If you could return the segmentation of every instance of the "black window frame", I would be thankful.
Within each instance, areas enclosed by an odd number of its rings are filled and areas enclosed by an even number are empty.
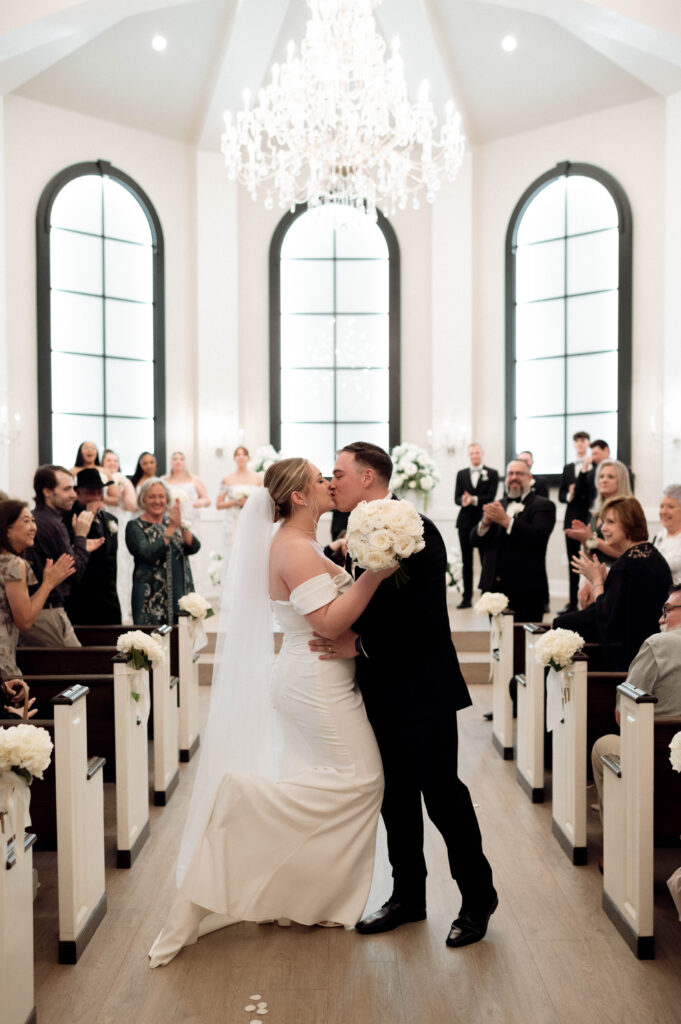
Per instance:
[[[516,350],[516,257],[518,228],[523,215],[532,201],[541,190],[553,181],[564,176],[581,176],[593,178],[607,189],[615,204],[618,216],[619,247],[618,258],[618,414],[617,459],[631,466],[632,323],[632,248],[633,230],[631,206],[625,191],[613,175],[598,166],[586,163],[563,161],[534,180],[518,200],[508,224],[505,245],[505,403],[505,442],[506,464],[516,454],[514,447],[514,428],[516,416],[515,376]],[[545,474],[545,478],[552,487],[560,485],[561,473]],[[565,411],[564,416],[566,421],[569,414]]]
[[[111,178],[128,190],[140,204],[147,218],[151,232],[153,255],[153,361],[154,393],[154,451],[159,467],[166,464],[165,337],[165,257],[163,233],[159,217],[148,195],[134,179],[108,161],[102,159],[92,162],[82,162],[63,169],[50,180],[41,194],[36,215],[36,262],[38,385],[38,422],[39,460],[41,464],[52,462],[52,421],[50,223],[52,205],[60,192],[67,184],[78,177],[95,175]]]
[[[281,249],[286,234],[297,218],[308,211],[308,204],[298,204],[294,211],[288,211],[279,222],[272,236],[269,255],[269,300],[270,322],[269,326],[270,358],[269,372],[270,394],[270,441],[278,451],[281,446],[281,293],[280,283]],[[401,436],[401,395],[400,356],[401,352],[400,287],[400,254],[397,236],[390,222],[381,212],[377,210],[377,224],[384,236],[388,251],[389,275],[389,298],[388,313],[389,335],[389,449],[399,444]]]

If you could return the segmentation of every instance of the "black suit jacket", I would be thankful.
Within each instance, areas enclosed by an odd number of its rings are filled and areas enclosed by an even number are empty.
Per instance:
[[[452,640],[447,606],[445,573],[447,560],[445,544],[436,526],[423,516],[425,548],[403,562],[409,580],[398,587],[395,577],[384,580],[362,615],[352,628],[360,634],[362,646],[367,656],[360,655],[356,660],[357,680],[372,717],[378,713],[389,720],[393,716],[402,720],[406,717],[420,720],[455,711],[472,704]]]
[[[118,521],[116,517],[102,508],[95,516],[87,538],[104,537],[106,542],[90,554],[88,564],[82,577],[73,587],[66,605],[66,610],[71,622],[77,625],[94,624],[120,624],[122,620],[120,605],[117,594]],[[84,506],[76,501],[69,516],[68,528],[71,528],[70,517],[83,511]]]
[[[533,477],[533,483],[531,487],[531,491],[541,497],[548,499],[549,497],[549,488],[548,484],[544,478],[540,476],[536,477]]]
[[[578,519],[584,522],[588,521],[590,506],[588,502],[588,491],[579,480],[582,474],[577,474],[574,463],[567,463],[563,469],[559,491],[559,501],[567,504],[564,520],[564,528],[568,528],[574,519]],[[569,500],[569,489],[572,484],[576,484],[572,501]]]
[[[510,534],[499,524],[494,523],[484,535],[480,536],[477,531],[477,525],[471,532],[471,542],[480,549],[482,557],[482,570],[479,588],[483,591],[499,591],[507,594],[520,591],[529,595],[546,594],[548,586],[546,573],[545,558],[548,541],[555,524],[556,510],[554,503],[531,492],[524,499],[524,511],[517,515]],[[510,502],[505,497],[502,502],[505,509]]]
[[[466,468],[458,471],[456,479],[454,500],[457,505],[461,506],[456,523],[458,529],[469,529],[480,521],[482,514],[482,505],[495,499],[498,486],[499,476],[498,471],[483,464],[476,488],[472,484],[470,468]],[[479,499],[477,505],[462,506],[462,497],[465,491]],[[484,475],[488,479],[483,479]]]

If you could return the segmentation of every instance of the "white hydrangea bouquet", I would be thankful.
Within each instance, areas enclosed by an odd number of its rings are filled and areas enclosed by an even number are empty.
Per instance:
[[[6,838],[21,837],[30,822],[29,806],[30,796],[28,789],[34,778],[42,779],[44,772],[50,764],[53,745],[49,733],[43,728],[25,724],[0,729],[0,832],[5,834]],[[24,841],[15,842],[15,856],[19,863],[24,857]],[[8,828],[5,827],[5,816],[8,820]]]
[[[494,592],[486,592],[479,598],[474,607],[475,614],[486,614],[492,617],[500,615],[507,609],[509,603],[508,598],[505,594]]]
[[[283,454],[279,452],[270,444],[258,447],[248,465],[248,467],[251,471],[259,473],[264,473],[269,467],[283,458]]]
[[[134,669],[138,670],[143,669],[150,670],[161,665],[165,659],[163,646],[153,634],[148,634],[138,630],[132,630],[120,635],[117,641],[117,650],[122,654],[127,654]]]
[[[670,762],[673,769],[677,772],[681,772],[681,731],[679,731],[673,737],[669,745],[671,753],[670,754]]]
[[[414,444],[405,443],[394,447],[391,453],[393,464],[393,473],[390,484],[392,491],[399,495],[406,495],[414,492],[422,494],[424,498],[424,508],[427,508],[428,501],[432,490],[439,481],[440,477],[436,464],[425,450]]]
[[[193,592],[184,595],[179,599],[178,604],[179,608],[187,612],[195,619],[203,620],[214,615],[214,611],[209,602],[202,596],[197,593]]]
[[[549,666],[558,672],[571,664],[576,653],[582,649],[585,642],[583,637],[574,631],[559,628],[549,630],[541,636],[535,643],[535,658],[538,663]]]
[[[351,513],[347,525],[347,542],[349,555],[361,568],[377,571],[400,565],[402,561],[425,548],[423,521],[414,507],[407,501],[386,498],[368,502],[360,502]],[[401,567],[395,575],[397,585],[409,579]]]

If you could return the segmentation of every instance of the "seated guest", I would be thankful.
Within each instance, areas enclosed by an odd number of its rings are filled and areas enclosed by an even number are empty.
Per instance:
[[[70,513],[76,498],[72,476],[61,466],[45,465],[38,468],[34,476],[35,502],[34,517],[38,530],[34,545],[27,550],[27,556],[37,579],[42,581],[45,567],[48,561],[56,562],[64,554],[72,555],[75,571],[72,577],[59,583],[52,591],[31,628],[21,630],[20,646],[80,646],[64,608],[73,584],[82,577],[91,553],[104,543],[104,538],[87,538],[93,515],[85,510],[71,520],[73,541],[62,518]]]
[[[662,528],[655,538],[653,543],[669,564],[674,583],[681,583],[681,485],[670,485],[664,489],[660,507],[660,520]]]
[[[21,718],[31,718],[36,715],[38,709],[33,707],[36,698],[29,698],[29,688],[22,678],[6,679],[0,683],[0,718],[15,716]]]
[[[158,625],[177,622],[179,598],[195,590],[188,556],[200,550],[200,543],[190,530],[182,526],[179,500],[170,505],[170,493],[165,483],[159,479],[151,479],[142,484],[138,498],[141,515],[126,525],[126,543],[134,559],[132,598],[133,622],[137,624]]]
[[[588,642],[619,645],[618,649],[607,653],[608,662],[614,670],[627,671],[631,661],[645,639],[658,632],[657,609],[661,607],[672,583],[671,573],[665,560],[647,539],[648,531],[645,516],[638,500],[633,497],[616,497],[606,502],[602,509],[603,517],[602,533],[606,544],[618,555],[610,570],[594,555],[588,556],[580,552],[572,561],[573,572],[584,574],[594,591],[594,602],[582,610],[559,615],[554,621],[554,628],[563,628],[576,631]]]
[[[556,512],[554,503],[531,492],[531,476],[525,461],[513,460],[508,465],[506,479],[506,495],[502,501],[494,501],[483,505],[481,522],[471,531],[471,543],[479,547],[482,558],[481,590],[505,593],[517,621],[541,622],[548,588],[545,559],[548,540],[555,524]]]
[[[24,551],[34,545],[37,527],[26,502],[10,499],[0,503],[0,678],[4,682],[20,679],[22,674],[16,663],[16,650],[20,630],[27,630],[35,623],[48,598],[55,588],[75,572],[73,556],[65,553],[54,562],[50,559],[45,562],[41,584],[30,597],[28,586],[38,584],[31,566],[21,557]]]
[[[106,510],[103,498],[103,486],[97,469],[88,468],[78,471],[76,487],[77,500],[71,510],[77,515],[85,509],[94,516],[87,538],[103,538],[103,544],[91,554],[87,565],[80,579],[73,585],[66,603],[66,610],[71,622],[78,625],[95,624],[122,624],[121,610],[117,594],[118,521],[115,516]],[[114,485],[107,481],[107,487]]]
[[[549,488],[548,484],[544,478],[540,476],[536,476],[532,475],[531,480],[531,491],[545,498],[549,499]],[[533,469],[533,453],[528,450],[517,452],[516,458],[522,461],[526,462],[531,474]]]
[[[157,479],[157,461],[155,456],[147,451],[143,451],[139,456],[134,473],[129,478],[138,496],[142,485],[151,479]]]
[[[644,641],[629,668],[626,682],[656,697],[658,701],[654,708],[654,716],[659,717],[670,717],[681,716],[681,584],[675,584],[670,589],[659,620],[660,632],[651,636]],[[591,755],[594,779],[598,793],[599,803],[602,810],[603,772],[602,755],[620,753],[620,735],[607,735],[599,738],[593,746]],[[620,721],[618,709],[615,713],[618,726]]]

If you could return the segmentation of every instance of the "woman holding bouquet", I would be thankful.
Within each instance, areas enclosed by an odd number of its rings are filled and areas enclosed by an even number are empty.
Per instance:
[[[222,548],[223,568],[227,566],[233,543],[239,515],[245,504],[253,488],[262,486],[263,482],[261,475],[248,469],[248,462],[250,457],[248,449],[243,446],[238,446],[235,450],[233,455],[236,466],[236,471],[228,474],[222,479],[216,503],[217,508],[225,511],[222,535]]]
[[[327,480],[305,459],[286,459],[267,469],[265,487],[252,493],[241,516],[222,602],[222,615],[207,730],[180,853],[177,876],[178,890],[166,924],[150,952],[152,968],[169,962],[183,946],[195,942],[199,935],[241,920],[353,925],[365,906],[372,879],[376,831],[383,789],[380,755],[354,677],[353,659],[321,661],[308,645],[314,632],[337,638],[357,619],[391,569],[364,573],[354,585],[350,575],[324,557],[316,539],[317,518],[332,507]],[[272,652],[271,605],[284,632],[284,643],[275,665]],[[278,727],[283,741],[279,757]]]

